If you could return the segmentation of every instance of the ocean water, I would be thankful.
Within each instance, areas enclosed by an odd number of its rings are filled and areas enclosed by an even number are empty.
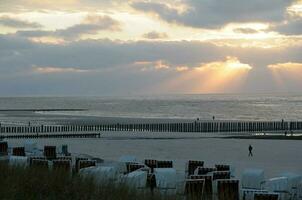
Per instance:
[[[53,114],[62,116],[70,115],[79,117],[83,116],[100,117],[148,118],[191,119],[201,118],[199,120],[210,120],[214,115],[216,120],[279,120],[283,119],[288,120],[300,120],[302,117],[302,95],[294,94],[269,94],[271,95],[257,94],[250,95],[244,94],[219,94],[215,95],[168,95],[146,96],[131,96],[109,97],[15,97],[0,97],[0,110],[3,109],[88,109],[83,111],[62,111],[37,113],[34,115],[26,113],[6,112],[0,112],[0,122],[29,120],[33,117],[42,119],[47,121],[47,116]]]

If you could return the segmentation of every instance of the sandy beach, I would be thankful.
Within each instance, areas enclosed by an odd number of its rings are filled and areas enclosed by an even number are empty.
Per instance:
[[[297,140],[267,140],[210,138],[209,135],[197,133],[150,133],[108,132],[103,132],[101,138],[87,139],[33,139],[37,142],[39,149],[46,145],[54,145],[59,146],[63,144],[67,144],[70,152],[87,154],[109,160],[116,160],[123,155],[135,155],[139,161],[148,158],[173,160],[177,170],[184,170],[186,161],[190,159],[204,160],[207,166],[223,163],[230,164],[235,168],[235,175],[239,177],[243,170],[249,168],[260,168],[265,170],[266,178],[277,176],[281,173],[286,172],[294,172],[300,174],[302,173],[302,154],[301,141]],[[25,140],[16,140],[12,139],[8,141],[10,146],[16,146],[24,144]],[[248,157],[248,146],[250,144],[254,147],[254,157]]]

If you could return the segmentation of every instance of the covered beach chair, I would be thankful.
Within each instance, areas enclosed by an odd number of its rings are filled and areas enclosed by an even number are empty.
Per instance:
[[[157,161],[157,165],[156,168],[173,168],[173,161]]]
[[[78,167],[77,165],[76,171],[79,171],[84,168],[92,167],[96,166],[96,161],[92,160],[79,160],[78,163]]]
[[[201,200],[203,196],[203,192],[205,183],[205,179],[187,179],[185,185],[185,191],[186,199],[189,200]]]
[[[213,173],[212,171],[213,181],[214,181],[218,179],[230,179],[231,177],[231,172],[229,171],[214,171]]]
[[[23,147],[13,147],[12,150],[12,155],[15,156],[25,156],[25,148]]]
[[[150,168],[151,172],[152,174],[153,172],[155,167],[156,169],[157,165],[157,160],[151,159],[146,159],[144,162],[145,165]]]
[[[230,165],[222,164],[217,164],[215,165],[216,171],[230,171],[231,169]]]
[[[137,170],[132,172],[131,172],[125,175],[123,175],[121,179],[122,183],[124,183],[128,186],[132,188],[139,189],[146,189],[147,185],[147,181],[148,173],[147,171]]]
[[[168,195],[172,194],[174,195],[176,194],[177,178],[177,174],[175,169],[171,168],[156,168],[154,169],[154,173],[156,184],[156,189],[158,189],[161,194]]]
[[[244,200],[254,200],[255,193],[256,194],[266,194],[270,193],[266,190],[249,189],[241,189],[241,199]]]
[[[277,178],[273,178],[269,179],[266,183],[266,186],[267,190],[271,192],[278,193],[279,195],[280,200],[287,200],[291,198],[290,187],[289,182],[287,177],[275,177]]]
[[[5,141],[0,141],[0,156],[4,156],[8,155],[8,143]]]
[[[252,189],[259,190],[263,189],[265,183],[264,170],[260,169],[246,169],[242,174],[241,181],[241,185],[243,189]]]
[[[30,160],[32,161],[31,162],[30,166],[32,167],[44,169],[49,169],[49,164],[48,160],[44,159],[40,159],[34,158]]]
[[[46,159],[51,160],[56,159],[57,155],[56,150],[56,146],[44,146],[44,157],[45,155]]]
[[[145,168],[145,165],[144,164],[134,163],[126,163],[127,171],[127,173],[130,173],[135,171],[139,169]]]
[[[190,179],[204,179],[205,181],[204,183],[203,198],[201,199],[205,200],[212,199],[213,197],[213,177],[210,175],[192,175],[191,174]]]
[[[302,180],[302,176],[301,175],[289,172],[287,172],[280,174],[281,177],[285,177],[288,178],[288,188],[290,193],[291,199],[296,200],[294,199],[298,199],[298,194],[299,184]],[[300,187],[302,187],[301,185]]]
[[[205,175],[209,173],[209,172],[213,172],[216,171],[216,168],[210,167],[197,167],[194,173],[194,175]]]
[[[17,166],[21,166],[26,167],[28,164],[28,157],[22,156],[9,156],[9,165]]]
[[[225,180],[219,179],[221,180],[217,180],[217,199],[220,200],[238,200],[240,199],[239,188],[239,180]]]
[[[189,160],[186,165],[186,171],[188,178],[191,175],[193,175],[195,170],[196,170],[197,167],[203,167],[204,165],[204,161],[193,160]]]
[[[85,176],[90,176],[94,178],[98,183],[106,182],[107,183],[113,182],[117,180],[118,180],[119,173],[118,172],[116,168],[112,166],[91,166],[89,167],[83,168],[79,170],[80,175]]]
[[[55,170],[63,170],[67,172],[71,172],[72,170],[72,165],[71,160],[67,159],[56,159],[58,160],[53,160],[52,163],[52,169]]]

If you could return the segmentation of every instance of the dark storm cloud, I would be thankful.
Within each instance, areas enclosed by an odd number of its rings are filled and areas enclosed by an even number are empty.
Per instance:
[[[27,28],[40,28],[43,26],[37,23],[30,22],[18,19],[7,17],[9,16],[3,16],[1,17],[0,18],[0,25],[12,28],[16,28],[20,29]]]
[[[235,22],[277,22],[283,20],[286,12],[287,7],[291,5],[295,0],[286,0],[288,1],[280,0],[255,0],[251,1],[233,0],[185,0],[184,2],[189,6],[188,12],[180,13],[176,8],[170,7],[163,3],[157,3],[149,1],[141,1],[132,3],[132,7],[143,12],[151,12],[156,14],[165,21],[182,24],[188,26],[206,28],[218,28],[228,23]]]

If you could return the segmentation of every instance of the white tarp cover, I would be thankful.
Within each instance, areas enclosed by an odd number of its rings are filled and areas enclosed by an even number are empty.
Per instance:
[[[281,174],[282,177],[287,177],[288,179],[288,185],[289,191],[292,197],[297,197],[299,196],[298,191],[299,193],[299,185],[302,180],[302,176],[294,173],[288,172],[286,172]],[[302,185],[300,186],[301,188],[302,186]]]
[[[142,171],[136,170],[138,171],[135,171],[123,176],[122,178],[122,182],[127,184],[129,186],[136,188],[144,188],[146,187],[147,179],[147,171]]]
[[[177,175],[176,170],[173,168],[155,168],[154,171],[155,176],[156,180],[156,184],[158,188],[167,189],[176,189]]]
[[[246,169],[243,173],[241,178],[242,188],[257,189],[262,189],[261,187],[265,180],[264,174],[264,170],[260,169]]]
[[[95,179],[96,180],[100,182],[110,180],[114,180],[117,178],[118,174],[118,172],[115,167],[109,166],[95,166],[91,167],[80,169],[80,174],[85,176],[85,175],[89,176],[93,176]]]
[[[280,200],[288,200],[290,197],[290,191],[288,179],[287,177],[277,177],[275,178],[269,179],[266,184],[267,189],[271,192],[274,192],[279,193]]]
[[[283,191],[289,191],[289,189],[288,178],[286,177],[275,177],[277,178],[272,178],[268,180],[266,186],[268,190],[272,192]]]
[[[186,173],[183,171],[177,171],[176,174],[176,190],[177,194],[184,194],[185,190],[185,189]]]
[[[28,162],[28,158],[23,156],[9,156],[9,164],[11,165],[26,166]]]
[[[121,162],[137,162],[137,160],[135,156],[127,155],[123,155],[125,156],[121,156],[118,161]]]
[[[286,173],[283,173],[279,176],[283,177],[287,177],[288,179],[289,188],[297,188],[299,184],[302,180],[302,176],[294,173],[288,172],[284,172]]]
[[[37,143],[33,141],[29,140],[27,140],[27,142],[26,140],[24,144],[25,150],[25,152],[32,152],[32,153],[36,151],[37,151]]]
[[[114,167],[116,171],[120,174],[123,174],[127,172],[127,167],[125,162],[113,161],[108,160],[104,160],[104,161],[101,165],[101,166],[105,166]]]

